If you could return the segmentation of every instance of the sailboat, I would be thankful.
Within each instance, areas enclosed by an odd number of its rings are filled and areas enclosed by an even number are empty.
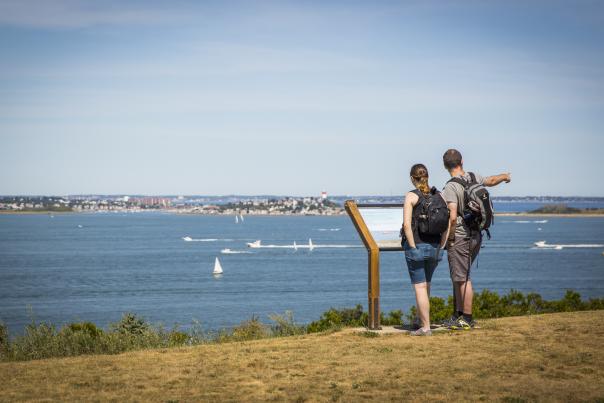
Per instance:
[[[244,222],[244,218],[242,214],[240,212],[239,217],[239,218],[242,224]]]
[[[223,272],[223,270],[219,260],[217,256],[215,259],[215,263],[213,273],[211,274],[216,275],[221,275]]]
[[[314,244],[313,246],[312,241],[309,237],[309,241],[308,248],[309,246],[309,251],[312,251],[314,248]]]
[[[238,224],[239,223],[239,219],[238,215],[235,215],[235,223]]]
[[[294,241],[293,246],[294,250],[297,251],[298,247],[296,243],[296,241]]]

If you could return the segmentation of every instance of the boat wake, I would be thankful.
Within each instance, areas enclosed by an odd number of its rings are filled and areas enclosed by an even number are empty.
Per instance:
[[[339,244],[313,244],[310,238],[308,244],[297,244],[294,240],[293,244],[278,245],[276,244],[262,244],[260,239],[254,242],[247,243],[247,247],[257,249],[263,248],[270,249],[292,249],[296,250],[301,249],[307,249],[312,250],[322,248],[361,248],[363,245]]]
[[[221,251],[222,254],[250,254],[253,252],[247,251],[242,251],[234,250],[227,248],[223,249]]]
[[[232,241],[232,239],[226,239],[208,238],[204,238],[200,239],[192,238],[188,236],[184,236],[186,237],[182,237],[182,240],[188,242],[208,242],[227,241]]]
[[[502,222],[508,223],[527,224],[543,224],[548,223],[548,220],[518,220],[514,221],[504,221]]]
[[[321,232],[327,231],[336,232],[334,231],[339,231],[342,229],[338,228],[321,228],[317,230],[319,231],[323,231]]]
[[[604,248],[604,244],[549,244],[545,241],[538,241],[534,243],[535,249],[548,249],[561,250],[567,248]]]

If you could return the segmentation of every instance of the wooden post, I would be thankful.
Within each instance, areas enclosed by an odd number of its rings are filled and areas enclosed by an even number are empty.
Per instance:
[[[379,266],[379,248],[372,236],[367,226],[360,213],[356,204],[352,199],[345,202],[345,208],[362,240],[368,252],[368,328],[374,330],[381,329],[380,322],[380,289]]]

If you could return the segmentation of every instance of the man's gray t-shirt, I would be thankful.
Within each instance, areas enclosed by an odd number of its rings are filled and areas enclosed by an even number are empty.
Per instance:
[[[463,237],[467,237],[470,232],[463,220],[464,196],[464,187],[458,183],[452,182],[448,182],[443,189],[442,195],[447,203],[457,203],[457,223],[455,231],[456,236]],[[459,175],[458,177],[468,182],[469,183],[472,179],[467,171],[464,176]],[[481,175],[474,173],[477,182],[484,185],[484,179]]]

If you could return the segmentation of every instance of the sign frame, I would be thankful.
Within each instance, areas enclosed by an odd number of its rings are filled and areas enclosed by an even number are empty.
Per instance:
[[[381,329],[380,322],[380,276],[379,263],[380,251],[402,251],[403,249],[400,243],[396,245],[392,243],[381,245],[376,242],[358,208],[403,208],[403,203],[387,204],[358,204],[353,200],[347,200],[345,203],[345,209],[352,221],[368,253],[368,328],[372,330],[377,330]]]

